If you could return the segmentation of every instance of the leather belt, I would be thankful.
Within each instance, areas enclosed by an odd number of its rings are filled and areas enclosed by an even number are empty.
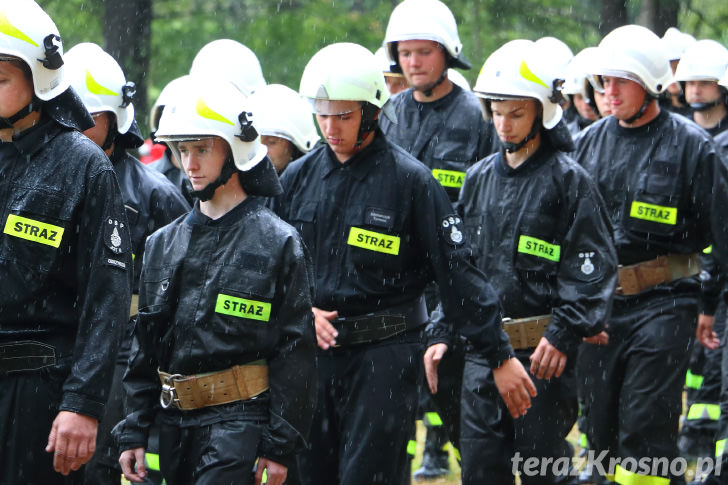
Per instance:
[[[18,341],[0,345],[0,373],[6,373],[36,370],[56,365],[57,361],[55,347],[50,345],[35,341]]]
[[[223,371],[185,376],[178,374],[171,374],[158,370],[162,386],[160,401],[163,408],[174,406],[182,410],[189,410],[251,399],[269,389],[268,374],[268,367],[265,361],[261,360],[244,365],[237,365]]]
[[[671,254],[660,256],[654,259],[627,266],[620,266],[618,270],[619,285],[615,292],[622,295],[634,295],[657,285],[700,274],[700,259],[697,253],[691,254]]]
[[[424,324],[428,318],[427,310],[424,296],[421,296],[413,302],[391,308],[381,312],[351,317],[342,317],[335,319],[330,323],[338,330],[335,347],[339,347],[374,342],[387,339]]]
[[[511,345],[515,350],[533,348],[537,346],[551,320],[551,315],[540,315],[538,316],[528,317],[516,319],[504,318],[502,324],[504,331],[508,334]]]
[[[138,315],[139,299],[139,295],[137,294],[132,294],[130,305],[130,318],[132,318]]]

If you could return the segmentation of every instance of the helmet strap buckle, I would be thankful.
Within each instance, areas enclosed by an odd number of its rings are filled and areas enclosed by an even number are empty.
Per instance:
[[[238,119],[240,123],[241,127],[241,133],[235,136],[244,142],[252,142],[258,137],[258,133],[253,124],[252,120],[248,120],[248,115],[252,116],[252,113],[246,112],[244,111],[239,114]]]
[[[60,36],[54,34],[50,34],[44,38],[43,43],[45,54],[45,59],[37,59],[42,63],[45,68],[52,70],[58,70],[64,63],[63,59],[59,51],[59,45],[54,42],[58,42],[60,44],[61,40]]]
[[[126,82],[122,87],[122,102],[119,108],[126,108],[131,104],[133,99],[136,94],[136,88],[135,83],[131,82]]]

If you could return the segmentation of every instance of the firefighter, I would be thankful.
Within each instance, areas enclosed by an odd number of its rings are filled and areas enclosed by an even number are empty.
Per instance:
[[[0,397],[0,411],[5,418],[0,427],[0,482],[31,484],[83,484],[83,473],[78,471],[93,455],[99,421],[103,415],[121,334],[129,317],[132,276],[132,253],[123,201],[112,166],[100,148],[78,132],[93,127],[93,121],[76,93],[69,86],[60,34],[50,17],[32,0],[22,0],[0,4],[0,79],[0,205],[3,231],[0,238],[0,380],[4,389]]]
[[[140,284],[139,317],[135,326],[132,350],[124,380],[128,417],[114,429],[122,451],[119,461],[128,480],[139,483],[146,477],[144,455],[149,427],[157,414],[160,428],[160,467],[167,484],[260,484],[265,471],[269,484],[282,485],[296,450],[305,444],[315,402],[316,384],[314,355],[315,341],[311,310],[311,283],[309,262],[297,232],[264,207],[260,198],[280,194],[278,178],[251,120],[254,116],[245,97],[229,82],[204,79],[189,84],[185,95],[164,110],[156,136],[169,144],[184,167],[198,201],[191,212],[148,237]]]

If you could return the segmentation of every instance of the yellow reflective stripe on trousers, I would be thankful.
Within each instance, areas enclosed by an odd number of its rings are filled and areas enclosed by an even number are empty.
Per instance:
[[[690,407],[688,412],[687,419],[690,420],[706,419],[714,421],[718,421],[721,414],[720,405],[707,403],[693,403]]]
[[[722,439],[717,441],[716,440],[715,451],[715,456],[718,457],[722,456],[724,454],[726,442],[726,439]]]
[[[416,450],[417,444],[416,440],[409,440],[407,446],[407,454],[412,457],[414,457],[416,453]]]
[[[581,448],[585,449],[588,447],[588,443],[586,434],[585,433],[581,433],[579,437],[578,443]]]
[[[528,254],[556,262],[560,261],[560,245],[551,244],[536,238],[520,234],[517,251],[521,253]]]
[[[50,224],[23,217],[13,214],[9,214],[4,229],[4,233],[12,236],[57,248],[60,246],[64,228]]]
[[[424,415],[425,419],[429,425],[435,427],[442,426],[443,422],[441,418],[437,412],[428,412]]]
[[[145,456],[146,465],[149,470],[160,471],[159,455],[154,453],[146,453]]]
[[[677,208],[656,205],[637,201],[633,201],[630,210],[630,217],[648,221],[671,225],[675,225],[677,221]]]
[[[458,448],[454,446],[452,446],[452,448],[456,459],[459,463],[461,460],[461,456],[460,452]]]
[[[435,177],[442,186],[447,187],[458,188],[462,187],[466,174],[465,172],[451,170],[437,169],[433,169],[432,172],[433,176]]]
[[[400,246],[400,238],[398,237],[366,230],[352,226],[348,237],[347,244],[353,246],[362,248],[368,250],[394,255],[398,255]]]
[[[647,475],[641,475],[629,471],[623,468],[619,465],[617,465],[614,477],[614,481],[621,485],[669,485],[670,481],[669,478]]]
[[[242,318],[268,322],[270,318],[271,310],[271,304],[264,302],[236,297],[220,293],[217,298],[215,312],[218,313]]]
[[[712,245],[709,246],[703,250],[703,253],[706,254],[711,254],[712,252]]]
[[[693,374],[689,369],[686,374],[686,378],[685,385],[687,388],[694,389],[701,389],[704,377],[700,375]]]

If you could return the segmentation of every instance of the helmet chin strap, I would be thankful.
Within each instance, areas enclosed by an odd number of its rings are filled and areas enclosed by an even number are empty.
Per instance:
[[[530,131],[526,137],[518,143],[506,142],[501,141],[501,143],[505,149],[509,153],[513,153],[517,152],[524,147],[527,143],[533,139],[539,134],[541,127],[542,121],[540,116],[537,116],[534,120]]]
[[[217,179],[210,183],[202,189],[197,191],[189,189],[187,189],[188,193],[194,198],[198,198],[200,201],[204,202],[212,199],[216,190],[227,182],[238,170],[235,165],[232,157],[228,157],[223,166],[220,174]]]
[[[422,89],[417,89],[420,91],[427,97],[432,96],[433,90],[443,83],[447,76],[447,66],[445,68],[440,76],[437,81],[426,87]]]
[[[652,95],[645,91],[645,96],[642,105],[638,111],[631,117],[623,121],[627,124],[631,124],[633,123],[643,116],[650,102],[654,99]]]
[[[361,113],[361,121],[358,133],[358,137],[354,147],[359,147],[370,132],[374,131],[378,124],[376,116],[379,111],[379,108],[372,104],[367,102],[362,102]]]
[[[715,100],[711,102],[703,102],[689,103],[691,109],[695,111],[707,111],[722,104],[724,101],[723,95]]]
[[[4,129],[13,128],[15,123],[35,111],[40,111],[43,102],[34,95],[30,103],[21,109],[13,115],[9,117],[5,118],[0,117],[0,129]]]

